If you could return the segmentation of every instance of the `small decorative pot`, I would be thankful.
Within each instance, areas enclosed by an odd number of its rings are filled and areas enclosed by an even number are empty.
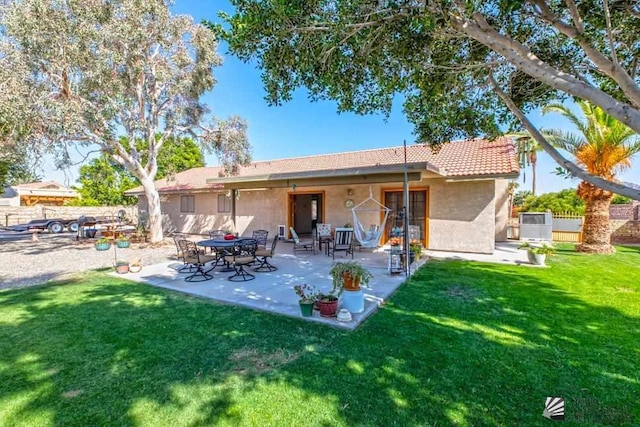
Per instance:
[[[128,273],[129,271],[129,264],[127,263],[119,263],[118,265],[117,263],[115,268],[117,273],[122,274]]]
[[[137,273],[141,271],[142,267],[141,265],[137,264],[133,264],[129,266],[129,272],[133,273]]]
[[[95,249],[99,251],[104,251],[109,250],[111,246],[110,242],[96,242],[95,245]]]
[[[314,304],[314,302],[304,302],[300,301],[299,304],[301,312],[302,317],[308,317],[312,316]]]
[[[320,313],[322,317],[335,317],[337,311],[338,305],[338,300],[326,302],[319,299],[318,304],[320,309]]]
[[[131,243],[129,240],[116,240],[116,244],[118,248],[129,248]]]
[[[529,263],[533,264],[537,264],[536,263],[534,256],[534,253],[532,251],[528,250],[527,252],[527,256]]]

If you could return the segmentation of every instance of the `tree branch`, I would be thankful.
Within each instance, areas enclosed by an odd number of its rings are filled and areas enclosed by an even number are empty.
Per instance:
[[[573,0],[564,0],[567,5],[568,9],[573,21],[575,26],[579,33],[584,33],[584,23],[582,18],[579,13],[577,6]]]
[[[603,5],[605,17],[607,37],[609,42],[612,60],[614,64],[618,67],[620,66],[617,56],[613,35],[611,25],[611,19],[608,0],[603,0]]]
[[[584,51],[587,56],[597,67],[599,72],[611,78],[619,84],[621,89],[625,94],[633,105],[640,108],[640,89],[624,68],[619,63],[615,52],[610,25],[610,19],[608,20],[607,29],[607,34],[610,40],[613,61],[608,58],[590,44],[583,30],[582,31],[569,25],[551,11],[545,0],[531,0],[537,6],[540,14],[539,18],[549,23],[562,34],[577,42]],[[604,12],[605,10],[605,18],[609,16],[608,4],[605,0]],[[571,14],[578,14],[577,9]],[[578,20],[582,22],[578,15]]]
[[[452,16],[452,25],[458,30],[481,43],[489,47],[504,57],[517,68],[543,83],[549,86],[593,103],[600,106],[613,117],[625,123],[636,132],[640,133],[640,111],[629,107],[584,81],[554,68],[539,58],[526,46],[497,32],[479,13],[474,13],[472,20],[459,16]]]
[[[529,120],[504,91],[500,87],[496,81],[492,73],[489,73],[489,80],[495,91],[507,106],[512,113],[518,118],[528,132],[535,140],[560,166],[569,171],[572,175],[577,177],[600,188],[629,197],[636,200],[640,200],[640,191],[620,184],[609,181],[585,171],[574,163],[564,158],[545,138],[541,133]]]

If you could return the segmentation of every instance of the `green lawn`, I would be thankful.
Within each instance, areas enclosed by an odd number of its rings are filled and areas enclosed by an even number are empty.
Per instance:
[[[564,247],[546,269],[463,262],[429,262],[356,332],[343,332],[326,326],[205,301],[96,273],[55,285],[0,292],[0,426],[195,425],[399,425],[550,425],[542,415],[546,396],[565,397],[568,417],[563,425],[640,424],[640,248],[620,248],[614,257],[578,255]]]

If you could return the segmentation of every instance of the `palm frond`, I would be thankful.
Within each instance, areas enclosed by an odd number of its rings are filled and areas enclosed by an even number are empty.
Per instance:
[[[587,143],[584,138],[579,135],[566,131],[554,129],[544,130],[543,134],[548,141],[554,146],[568,152],[573,155],[583,146]]]
[[[581,133],[585,129],[587,125],[584,120],[581,119],[565,106],[561,104],[553,103],[542,108],[543,115],[551,112],[555,112],[559,113],[565,116]]]

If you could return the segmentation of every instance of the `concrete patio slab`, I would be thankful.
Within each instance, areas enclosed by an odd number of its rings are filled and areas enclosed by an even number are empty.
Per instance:
[[[493,254],[465,253],[458,252],[436,251],[426,251],[429,256],[433,258],[455,260],[460,260],[486,262],[493,263],[517,265],[523,265],[533,267],[541,267],[529,263],[526,251],[517,248],[522,243],[518,241],[509,241],[507,242],[496,242],[495,249]]]
[[[342,323],[335,318],[323,318],[316,310],[311,317],[302,317],[298,303],[298,298],[293,289],[296,284],[307,283],[313,285],[321,292],[329,292],[333,286],[329,272],[334,260],[320,252],[312,253],[297,252],[294,256],[291,243],[284,242],[279,244],[271,263],[279,268],[273,272],[255,273],[256,279],[245,282],[232,282],[226,279],[233,273],[218,271],[222,268],[217,268],[210,273],[214,276],[212,280],[200,282],[187,282],[183,279],[188,275],[177,271],[183,264],[178,261],[174,261],[146,266],[138,273],[129,273],[123,276],[112,274],[126,279],[217,301],[321,323],[349,330],[354,330],[381,305],[406,279],[405,274],[390,274],[388,270],[388,255],[382,248],[372,252],[363,250],[354,254],[354,259],[372,272],[374,278],[369,282],[370,288],[364,288],[365,305],[363,313],[352,313],[352,321]],[[493,255],[428,251],[429,256],[436,258],[453,259],[513,264],[527,264],[526,252],[517,249],[518,242],[498,243]],[[412,265],[412,272],[426,262],[427,257],[423,257]],[[350,257],[336,257],[336,261],[349,261]]]
[[[301,317],[298,298],[293,289],[294,285],[306,283],[313,285],[321,292],[329,292],[333,286],[329,271],[333,263],[332,258],[318,252],[314,255],[310,253],[298,252],[294,255],[291,244],[281,243],[271,263],[279,268],[273,272],[255,272],[256,279],[245,282],[232,282],[226,279],[233,273],[219,271],[220,267],[209,273],[214,275],[212,280],[200,282],[187,282],[183,279],[188,275],[177,271],[183,264],[178,261],[146,266],[138,273],[129,273],[119,277],[218,301],[322,323],[344,329],[353,330],[378,308],[405,280],[405,276],[401,274],[389,274],[387,269],[388,254],[380,250],[374,252],[364,251],[355,253],[353,258],[370,271],[374,277],[369,283],[370,288],[364,288],[365,305],[363,313],[352,313],[352,321],[342,323],[335,318],[323,318],[316,310],[311,317]],[[337,256],[335,261],[349,261],[352,257]],[[420,261],[412,266],[415,270]]]

